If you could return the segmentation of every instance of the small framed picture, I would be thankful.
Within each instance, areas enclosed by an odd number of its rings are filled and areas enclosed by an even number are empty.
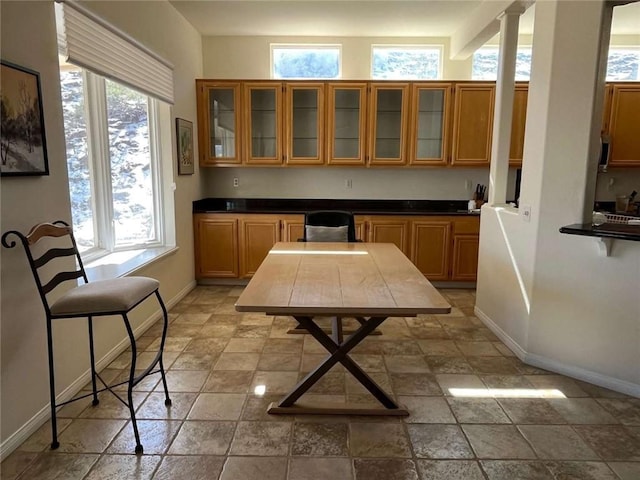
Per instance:
[[[178,175],[186,175],[194,173],[194,164],[193,133],[193,123],[184,119],[176,118],[176,132],[177,148],[178,170]]]
[[[49,175],[41,90],[39,73],[17,65],[1,60],[1,70],[0,97],[1,105],[0,128],[2,132],[0,139],[0,176],[20,176]]]

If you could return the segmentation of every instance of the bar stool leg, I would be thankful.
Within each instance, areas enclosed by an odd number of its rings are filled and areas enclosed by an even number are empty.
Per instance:
[[[143,454],[143,447],[141,443],[135,415],[135,410],[132,396],[135,379],[135,371],[137,352],[136,341],[127,316],[126,314],[122,314],[123,318],[131,344],[132,356],[129,379],[127,391],[128,403],[136,443],[135,452],[137,454]]]
[[[158,301],[162,309],[163,313],[163,329],[159,353],[159,362],[161,377],[165,393],[165,406],[171,406],[172,402],[169,396],[168,388],[163,361],[163,354],[166,337],[168,326],[168,313],[163,301],[160,295],[158,290],[156,290],[155,293]]]
[[[47,314],[47,340],[48,352],[49,374],[50,399],[51,419],[52,438],[51,449],[56,449],[60,446],[57,437],[57,428],[56,405],[54,370],[53,347],[51,319]]]
[[[95,363],[94,342],[93,331],[93,327],[92,316],[88,316],[88,328],[89,340],[90,352],[91,374],[92,384],[93,398],[92,405],[95,406],[99,404],[99,400],[97,394],[96,374]]]

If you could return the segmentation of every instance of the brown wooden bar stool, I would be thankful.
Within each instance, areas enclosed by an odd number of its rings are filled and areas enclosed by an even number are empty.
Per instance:
[[[93,406],[99,404],[98,393],[108,390],[129,408],[136,443],[135,454],[143,453],[136,421],[132,395],[133,389],[148,374],[160,373],[165,391],[165,405],[171,406],[162,358],[168,325],[168,314],[159,292],[159,282],[152,278],[132,276],[93,282],[88,281],[71,227],[62,220],[51,223],[42,223],[33,227],[27,235],[14,230],[4,233],[1,240],[3,247],[12,248],[16,246],[15,240],[8,241],[8,237],[15,236],[21,241],[28,259],[46,314],[47,339],[49,370],[52,437],[51,449],[59,447],[57,435],[56,408],[93,395]],[[92,393],[77,396],[65,402],[56,403],[53,353],[52,326],[53,319],[88,318],[89,349],[91,366]],[[118,384],[108,385],[95,370],[93,330],[93,317],[121,315],[131,344],[132,355],[129,379]],[[154,293],[163,313],[163,329],[159,351],[148,367],[139,375],[135,376],[137,355],[136,342],[127,314]],[[47,296],[61,285],[69,282],[74,285],[50,304]],[[51,274],[52,267],[69,263],[59,259],[70,256],[75,263],[71,269]],[[112,388],[127,383],[127,400],[121,398]],[[97,389],[97,378],[105,387]],[[42,240],[44,245],[36,246]]]

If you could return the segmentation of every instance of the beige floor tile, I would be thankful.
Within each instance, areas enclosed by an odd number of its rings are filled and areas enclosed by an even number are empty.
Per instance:
[[[137,423],[140,437],[140,441],[143,446],[144,454],[162,454],[166,452],[179,429],[181,425],[181,421],[149,420],[138,420]],[[133,454],[136,446],[135,438],[131,422],[128,422],[116,437],[105,453],[112,454]]]
[[[224,349],[229,341],[229,338],[224,338],[206,337],[203,335],[204,338],[197,338],[193,339],[191,343],[185,348],[185,352],[198,353],[206,353],[210,354],[215,353],[221,353]]]
[[[269,335],[272,326],[250,325],[242,325],[238,325],[232,337],[243,338],[267,338]]]
[[[490,480],[513,480],[517,479],[530,480],[554,480],[553,476],[543,463],[539,462],[527,461],[491,460],[482,460],[481,465]]]
[[[230,338],[233,336],[237,328],[237,325],[221,324],[216,324],[208,322],[206,325],[203,325],[200,331],[200,336],[205,337],[210,337],[219,339]]]
[[[422,355],[422,351],[416,341],[389,341],[391,340],[379,340],[379,345],[381,349],[381,353],[386,356],[399,355],[414,355],[418,356]],[[383,335],[379,339],[385,338]]]
[[[216,353],[182,352],[175,360],[171,367],[172,370],[207,370],[211,369],[216,360],[217,360],[220,354]]]
[[[168,335],[165,340],[164,351],[167,352],[182,352],[192,339],[191,337],[170,336]],[[137,348],[140,350],[152,351],[156,352],[159,351],[160,347],[161,338],[159,337],[148,346],[144,348],[139,344]]]
[[[578,425],[573,427],[586,442],[600,457],[606,461],[640,461],[640,436],[633,435],[629,430],[622,426],[596,425]]]
[[[268,338],[265,342],[263,353],[276,353],[295,354],[299,354],[302,352],[303,342],[303,336],[298,336],[298,338]]]
[[[174,371],[172,370],[166,373],[166,378],[169,392],[183,392],[198,393],[201,389],[209,373],[210,372],[204,370],[190,371]],[[161,383],[156,388],[156,392],[165,392]]]
[[[247,370],[251,371],[256,369],[259,360],[260,354],[256,353],[222,353],[213,367],[214,370]]]
[[[524,377],[536,388],[541,389],[556,389],[562,392],[567,397],[587,397],[588,395],[574,380],[560,375],[533,375]]]
[[[301,363],[301,359],[299,354],[271,353],[263,353],[258,363],[257,369],[263,371],[298,371]]]
[[[50,448],[52,440],[51,427],[51,421],[46,421],[42,426],[17,448],[17,451],[30,452],[41,452]],[[58,436],[70,425],[71,419],[57,417],[57,428]]]
[[[287,468],[287,457],[228,457],[219,480],[285,480]]]
[[[201,393],[196,400],[191,410],[187,416],[187,420],[238,420],[246,398],[246,394],[226,393]]]
[[[474,457],[472,450],[458,425],[409,424],[407,427],[415,455],[419,458],[446,459],[466,459]]]
[[[390,457],[411,458],[410,444],[402,424],[368,423],[350,423],[350,452],[352,457]]]
[[[455,341],[451,340],[418,340],[417,343],[424,354],[428,356],[460,356],[461,352],[456,345]]]
[[[534,387],[532,383],[525,377],[520,375],[480,375],[481,379],[487,387],[495,389],[533,389]]]
[[[163,459],[152,480],[174,480],[178,479],[199,480],[206,480],[217,479],[221,471],[226,458],[222,456],[177,456],[167,455]]]
[[[621,480],[637,480],[640,476],[640,463],[636,462],[609,462],[608,464],[611,469],[616,473]]]
[[[223,351],[226,353],[232,352],[233,353],[258,353],[262,352],[265,343],[265,339],[261,338],[231,338]]]
[[[141,456],[129,455],[107,455],[101,457],[99,461],[92,467],[90,474],[84,480],[117,480],[126,478],[134,480],[144,480],[151,479],[153,473],[161,460],[161,457],[156,455],[145,455]]]
[[[456,357],[452,356],[427,356],[426,360],[429,367],[432,372],[438,374],[471,374],[475,371],[467,361],[465,357],[460,356]]]
[[[138,409],[136,415],[136,419],[154,419],[181,420],[185,418],[197,396],[197,393],[176,393],[170,391],[170,398],[172,402],[170,406],[165,405],[165,397],[164,393],[151,393]]]
[[[211,313],[181,313],[175,320],[172,324],[178,325],[182,324],[203,325],[210,319]]]
[[[478,458],[499,459],[531,459],[536,458],[536,455],[524,438],[514,426],[508,425],[463,425],[462,428]]]
[[[562,459],[585,460],[597,460],[600,458],[595,453],[573,429],[572,427],[559,425],[521,425],[518,428],[527,441],[530,443],[539,458],[544,459]]]
[[[500,352],[495,348],[491,342],[485,341],[477,341],[473,342],[465,341],[457,342],[456,341],[456,345],[461,352],[466,356],[501,356]]]
[[[249,370],[245,371],[233,370],[212,370],[202,389],[203,392],[234,393],[248,393],[250,388],[251,382],[253,378],[254,372]]]
[[[466,460],[418,460],[417,463],[420,476],[420,480],[485,480],[478,462]]]
[[[450,389],[474,389],[486,390],[487,388],[478,375],[466,374],[436,374],[435,378],[445,396],[449,396],[452,395]]]
[[[333,457],[329,458],[314,457],[310,458],[300,457],[294,457],[289,460],[289,472],[286,480],[317,480],[322,479],[349,480],[353,480],[353,471],[350,459]]]
[[[544,462],[547,469],[553,474],[555,479],[564,479],[597,480],[619,480],[618,476],[604,462],[586,461],[563,461],[561,462]]]
[[[512,422],[494,398],[461,398],[449,397],[447,400],[458,422],[466,424],[472,423],[495,424],[507,424]]]
[[[63,453],[100,453],[104,451],[116,435],[124,426],[126,420],[94,419],[75,419],[58,437],[60,445],[56,452]]]
[[[446,423],[451,424],[457,422],[444,398],[440,397],[406,396],[398,396],[398,403],[405,406],[409,410],[410,415],[402,418],[405,423],[427,423],[431,424]]]
[[[516,398],[499,398],[498,401],[503,408],[514,423],[521,424],[561,424],[566,423],[565,419],[556,411],[546,399]]]
[[[227,453],[236,428],[236,422],[189,421],[185,421],[170,447],[168,453],[172,455],[224,455]]]
[[[268,326],[272,325],[274,321],[274,316],[257,313],[248,313],[241,316],[240,324],[243,325]]]
[[[640,399],[611,399],[597,399],[598,403],[622,423],[622,424],[632,426],[640,426]]]
[[[78,418],[128,419],[131,417],[129,407],[125,405],[111,393],[107,391],[99,395],[99,404],[95,406],[90,406],[82,411]],[[133,391],[133,402],[135,410],[148,396],[148,392],[137,392]],[[124,401],[128,401],[127,396],[125,392],[118,393]]]
[[[428,373],[431,371],[423,355],[385,355],[384,360],[388,371],[395,373]]]
[[[32,480],[76,480],[84,478],[88,471],[99,460],[99,455],[95,454],[83,454],[75,453],[69,454],[55,453],[41,454],[34,462],[33,461],[21,476],[21,478]]]
[[[38,456],[38,453],[24,450],[16,450],[9,455],[0,465],[0,475],[3,480],[15,480],[19,474],[23,472]]]
[[[467,360],[478,374],[491,374],[510,375],[519,373],[518,369],[512,358],[501,357],[496,356],[492,357],[488,356],[468,356]]]
[[[230,450],[230,455],[247,455],[270,456],[286,456],[289,452],[289,444],[291,436],[292,424],[289,422],[249,422],[239,421]]]
[[[375,479],[396,480],[419,480],[415,463],[411,460],[399,459],[354,459],[355,480],[371,480]]]
[[[318,456],[345,457],[349,455],[348,440],[348,425],[345,423],[301,423],[295,422],[294,427],[291,451],[291,455],[298,456]]]
[[[620,422],[607,411],[595,400],[591,398],[560,398],[558,399],[547,399],[548,403],[564,418],[567,423],[574,424],[616,424]]]
[[[424,395],[428,396],[437,395],[442,395],[442,391],[433,374],[409,373],[390,373],[390,377],[393,390],[397,395]]]
[[[298,372],[280,371],[256,371],[249,391],[255,393],[258,386],[264,386],[264,392],[270,394],[285,394],[291,391],[298,381]]]
[[[272,402],[276,402],[282,399],[283,395],[277,394],[266,394],[263,396],[259,396],[251,395],[248,397],[242,413],[241,418],[244,421],[276,421],[280,422],[284,421],[293,422],[296,418],[292,415],[273,415],[267,413],[267,409]]]

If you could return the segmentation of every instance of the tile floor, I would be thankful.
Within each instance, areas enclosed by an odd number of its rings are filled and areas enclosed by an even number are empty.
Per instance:
[[[266,414],[267,405],[285,393],[326,355],[310,335],[288,335],[285,331],[296,323],[291,318],[235,313],[233,304],[243,287],[198,287],[172,309],[165,355],[172,408],[165,408],[158,374],[144,380],[134,396],[145,455],[133,456],[134,440],[126,408],[105,391],[98,407],[91,407],[88,400],[68,405],[60,411],[60,449],[51,452],[48,422],[1,464],[1,478],[32,480],[55,479],[321,480],[393,480],[640,479],[640,400],[522,364],[473,314],[474,290],[441,290],[454,307],[451,314],[388,319],[381,328],[383,335],[369,337],[353,352],[353,358],[385,389],[410,410],[410,417],[275,416]],[[304,396],[333,401],[372,402],[371,397],[338,365]],[[489,389],[559,389],[567,398],[514,398],[510,394],[485,397],[451,396],[450,387],[485,392]],[[139,339],[141,362],[158,349],[160,326],[156,324]],[[126,352],[102,372],[106,379],[124,378],[128,360]],[[263,397],[253,393],[255,385],[267,385]]]

